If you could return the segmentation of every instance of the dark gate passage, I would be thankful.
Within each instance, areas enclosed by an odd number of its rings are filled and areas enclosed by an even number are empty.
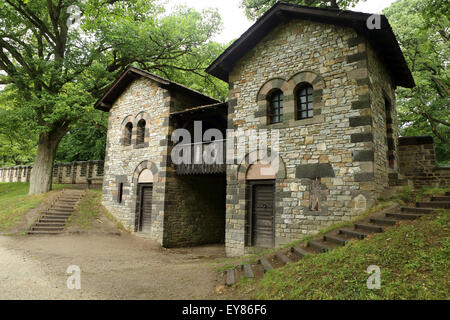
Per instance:
[[[274,247],[274,188],[274,182],[270,181],[266,181],[264,182],[254,182],[252,189],[252,222],[251,220],[252,228],[252,244],[257,247]]]
[[[153,185],[142,185],[141,188],[140,214],[139,219],[139,229],[138,227],[139,232],[150,232],[151,223],[152,205],[152,201]]]

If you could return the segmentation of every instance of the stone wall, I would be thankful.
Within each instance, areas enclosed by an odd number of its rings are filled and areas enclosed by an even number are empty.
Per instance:
[[[32,166],[17,166],[13,167],[8,167],[0,168],[0,182],[28,182],[30,181],[30,177]]]
[[[131,83],[114,103],[109,113],[108,129],[102,202],[106,208],[132,232],[136,231],[137,221],[139,214],[139,194],[138,181],[140,173],[147,168],[153,173],[153,185],[151,229],[144,232],[148,237],[157,241],[164,246],[165,242],[173,243],[169,237],[164,237],[167,211],[165,207],[169,196],[173,196],[167,190],[167,178],[169,146],[169,113],[202,104],[199,98],[193,97],[180,92],[172,92],[162,87],[155,81],[141,77]],[[136,145],[137,137],[137,124],[143,118],[146,122],[144,143]],[[125,145],[124,136],[125,127],[130,121],[133,125],[131,145]],[[121,183],[123,187],[122,201],[119,202],[118,192]]]
[[[241,59],[234,67],[229,77],[229,128],[252,129],[278,129],[280,134],[280,161],[284,163],[285,171],[276,181],[275,204],[276,218],[275,245],[279,246],[308,234],[313,234],[326,227],[339,221],[348,220],[373,202],[387,181],[384,173],[383,144],[382,132],[386,128],[372,129],[385,119],[380,111],[381,90],[386,88],[389,93],[393,93],[384,74],[386,70],[381,69],[377,57],[372,54],[369,60],[367,43],[358,36],[353,29],[318,23],[296,20],[278,26]],[[247,250],[244,245],[246,208],[245,170],[238,165],[230,165],[227,170],[227,222],[226,247],[228,255],[242,255]],[[320,165],[330,166],[333,174],[321,175],[323,209],[319,212],[310,210],[310,191],[311,179],[302,177],[312,164],[320,171]],[[306,82],[313,85],[314,117],[310,119],[296,120],[294,94],[297,85]],[[282,90],[284,95],[284,119],[282,123],[270,125],[267,118],[267,96],[275,88]],[[383,181],[382,186],[377,188],[375,181]],[[375,170],[374,161],[379,168]]]
[[[53,183],[58,184],[87,184],[89,179],[95,179],[90,181],[93,184],[102,184],[102,182],[104,171],[104,161],[86,161],[84,162],[78,162],[55,164],[53,170]]]
[[[92,184],[102,184],[103,172],[103,161],[86,161],[82,162],[63,163],[55,164],[53,170],[52,182],[55,184],[87,184],[89,178],[96,179],[91,181]],[[32,166],[15,166],[17,167],[0,168],[0,182],[29,182],[32,168]]]
[[[373,142],[371,148],[374,153],[374,166],[375,190],[378,194],[389,187],[389,173],[398,173],[398,123],[396,109],[395,89],[392,85],[392,81],[389,72],[384,64],[382,63],[369,43],[366,43],[368,64],[368,74],[366,79],[362,79],[367,85],[367,89],[370,109],[365,109],[372,122],[372,136]],[[386,100],[391,107],[390,112],[386,112]],[[389,160],[388,155],[389,144],[392,150]],[[391,160],[391,167],[388,165]]]
[[[164,226],[164,245],[167,247],[175,247],[190,246],[217,243],[224,243],[225,235],[225,176],[221,175],[183,176],[177,176],[174,174],[168,174],[166,190],[166,200]]]
[[[436,165],[434,145],[433,138],[430,136],[424,136],[420,137],[403,137],[399,138],[400,173],[407,179],[412,181],[415,188],[420,188],[426,186],[450,186],[450,167],[440,167]]]
[[[114,103],[109,113],[108,130],[105,163],[105,176],[103,186],[102,204],[128,229],[134,233],[138,211],[137,200],[137,185],[139,174],[145,169],[151,170],[154,175],[152,213],[152,227],[150,231],[150,236],[162,244],[162,236],[165,194],[165,177],[166,165],[168,124],[170,105],[170,93],[151,80],[144,78],[139,78],[130,85]],[[143,145],[137,145],[137,124],[140,119],[146,119],[145,137]],[[133,124],[132,143],[128,146],[124,145],[123,135],[125,127],[129,121]],[[119,186],[122,182],[123,190],[122,202],[119,204],[118,197]]]

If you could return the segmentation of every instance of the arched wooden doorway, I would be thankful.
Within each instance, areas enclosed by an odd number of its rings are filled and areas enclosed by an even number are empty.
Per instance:
[[[275,244],[275,185],[276,173],[273,169],[270,164],[266,165],[258,163],[250,166],[247,172],[246,179],[248,194],[249,205],[247,215],[246,231],[247,235],[247,244],[251,246],[272,248]]]
[[[144,169],[140,174],[138,180],[138,193],[140,197],[139,202],[139,213],[137,231],[142,232],[149,233],[150,231],[152,220],[152,210],[153,180],[154,180],[152,172],[148,169]]]

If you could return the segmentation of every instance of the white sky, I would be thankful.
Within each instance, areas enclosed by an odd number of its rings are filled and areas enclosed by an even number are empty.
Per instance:
[[[213,40],[226,43],[237,38],[249,28],[254,23],[246,18],[244,14],[244,9],[240,7],[241,0],[168,0],[168,7],[171,8],[178,5],[183,4],[196,9],[199,10],[207,8],[218,8],[220,15],[221,13],[223,24],[223,31]],[[369,0],[360,3],[354,8],[350,8],[350,10],[371,13],[380,13],[385,8],[397,0]]]

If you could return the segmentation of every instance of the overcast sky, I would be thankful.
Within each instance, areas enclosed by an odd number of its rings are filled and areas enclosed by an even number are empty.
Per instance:
[[[244,9],[240,7],[241,0],[168,0],[169,4],[169,9],[177,5],[184,4],[197,9],[198,10],[206,8],[218,8],[219,11],[222,17],[223,25],[223,29],[220,35],[216,36],[215,40],[226,43],[238,37],[252,25],[252,22],[247,19],[244,14]],[[370,13],[381,13],[382,10],[397,0],[368,0],[360,3],[355,8],[351,8],[351,10]]]

